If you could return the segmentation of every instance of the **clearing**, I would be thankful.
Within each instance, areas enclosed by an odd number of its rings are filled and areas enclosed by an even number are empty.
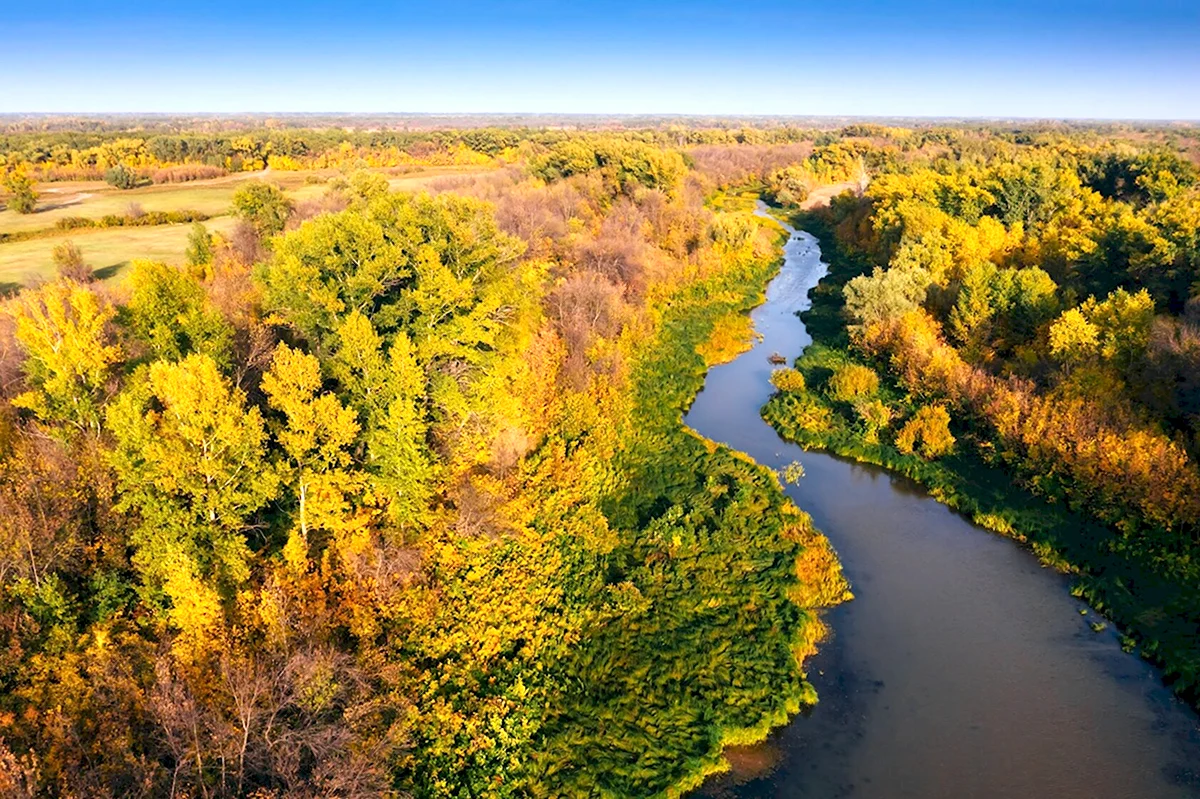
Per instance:
[[[9,210],[0,211],[0,232],[8,233],[53,228],[60,219],[68,217],[98,218],[110,214],[125,215],[130,204],[137,203],[145,212],[195,210],[213,217],[204,223],[211,232],[226,233],[235,223],[229,214],[232,196],[240,184],[248,180],[264,179],[278,184],[294,202],[318,197],[326,191],[328,180],[341,174],[336,169],[314,171],[269,171],[238,173],[208,180],[150,186],[131,190],[119,190],[101,181],[40,183],[38,207],[33,214],[21,215]],[[183,259],[190,224],[145,227],[124,227],[68,230],[39,238],[0,244],[0,291],[5,291],[54,274],[51,253],[55,245],[68,238],[82,250],[85,261],[105,279],[112,277],[129,261],[142,258],[178,263]],[[451,176],[472,176],[491,170],[478,167],[437,167],[396,174],[394,170],[382,170],[393,190],[419,191],[436,179]]]
[[[182,264],[191,224],[176,224],[149,227],[131,227],[72,231],[70,236],[41,238],[0,245],[0,291],[8,291],[53,275],[55,270],[52,258],[53,248],[67,237],[80,248],[85,262],[99,273],[101,279],[113,278],[131,260],[141,258]],[[208,220],[205,225],[212,232],[227,233],[236,221],[229,215]]]

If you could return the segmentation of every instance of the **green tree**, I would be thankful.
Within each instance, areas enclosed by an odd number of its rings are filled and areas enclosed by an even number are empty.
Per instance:
[[[426,380],[407,335],[402,332],[396,334],[389,351],[385,352],[384,343],[365,316],[356,312],[350,315],[337,332],[336,348],[330,363],[331,370],[344,389],[350,406],[358,410],[362,418],[367,446],[367,468],[387,491],[392,519],[402,526],[418,523],[425,518],[434,474],[433,462],[426,443],[428,425],[425,416]]]
[[[369,206],[317,217],[279,240],[271,259],[256,275],[263,286],[265,306],[322,351],[344,319],[355,312],[367,315],[375,329],[386,337],[404,325],[412,331],[419,346],[434,329],[460,324],[460,316],[476,308],[521,252],[520,242],[500,232],[488,207],[477,201],[451,195],[432,197],[397,194],[384,196]]]
[[[214,255],[212,238],[206,227],[200,222],[194,222],[189,234],[185,257],[187,265],[193,267],[203,266],[212,263]]]
[[[995,348],[1007,349],[1019,342],[1030,339],[1039,327],[1054,316],[1058,308],[1057,287],[1049,275],[1039,268],[1001,269],[990,263],[985,262],[972,267],[965,272],[949,321],[950,330],[955,339],[963,345],[965,356],[970,360],[986,360]]]
[[[1062,169],[1049,161],[1029,160],[1030,161],[1004,163],[994,169],[987,188],[996,201],[995,212],[1009,227],[1019,223],[1028,228],[1039,228],[1067,205],[1072,197],[1079,193],[1081,186],[1077,174],[1072,170]]]
[[[133,263],[129,280],[132,290],[129,302],[124,309],[127,324],[136,337],[147,344],[153,356],[158,359],[177,360],[191,353],[204,353],[223,366],[229,365],[233,334],[232,328],[217,311],[209,308],[203,288],[194,277],[175,267],[158,262],[140,260]]]
[[[208,355],[193,354],[178,362],[155,361],[107,410],[107,424],[115,443],[111,456],[119,487],[118,509],[135,514],[138,524],[130,540],[134,547],[133,562],[152,591],[160,591],[171,601],[173,621],[183,630],[197,636],[214,622],[213,607],[217,593],[232,591],[243,584],[250,575],[250,552],[244,535],[250,517],[277,495],[277,477],[266,461],[267,431],[258,409],[245,407],[245,394],[231,385]]]
[[[949,321],[950,332],[964,348],[964,354],[970,361],[984,360],[985,348],[991,343],[993,322],[998,311],[995,284],[997,269],[994,265],[986,262],[968,269],[963,278]]]
[[[292,203],[278,186],[262,181],[249,181],[240,186],[235,192],[232,199],[234,211],[237,216],[250,223],[259,235],[265,237],[282,232],[292,209]]]
[[[922,269],[883,269],[876,267],[870,276],[862,275],[851,279],[843,289],[845,300],[844,312],[853,325],[864,327],[897,318],[920,307],[925,298],[930,282],[929,273]]]

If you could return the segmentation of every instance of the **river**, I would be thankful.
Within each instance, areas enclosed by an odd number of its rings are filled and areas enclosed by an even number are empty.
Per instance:
[[[781,271],[768,288],[766,302],[751,313],[761,342],[732,362],[712,368],[685,421],[702,435],[746,453],[772,469],[800,460],[806,475],[787,492],[831,540],[857,598],[826,613],[833,633],[807,667],[821,701],[761,744],[729,751],[733,771],[710,780],[698,793],[712,797],[881,797],[962,798],[1147,799],[1200,796],[1200,718],[1163,686],[1157,669],[1121,649],[1112,625],[1097,634],[1090,625],[1100,617],[1069,595],[1067,580],[1011,541],[991,534],[944,507],[903,477],[783,442],[758,413],[771,393],[769,354],[779,352],[792,361],[811,340],[796,314],[809,306],[808,292],[826,272],[815,237],[792,230]]]

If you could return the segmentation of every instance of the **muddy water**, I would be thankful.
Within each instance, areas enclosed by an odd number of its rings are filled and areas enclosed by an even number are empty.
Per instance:
[[[836,547],[857,598],[827,614],[835,634],[808,666],[821,700],[813,711],[774,733],[765,744],[729,753],[734,769],[705,785],[700,795],[727,797],[894,797],[1008,799],[1016,797],[1143,798],[1200,796],[1200,719],[1162,687],[1157,670],[1120,648],[1114,631],[1092,632],[1096,614],[1082,615],[1062,576],[1041,567],[1031,554],[953,514],[906,479],[782,442],[758,414],[770,393],[768,356],[775,351],[792,360],[810,340],[795,312],[808,306],[807,292],[826,273],[815,238],[793,230],[782,270],[752,318],[763,341],[733,362],[712,369],[686,420],[697,432],[747,453],[772,469],[800,460],[807,475],[788,491]]]

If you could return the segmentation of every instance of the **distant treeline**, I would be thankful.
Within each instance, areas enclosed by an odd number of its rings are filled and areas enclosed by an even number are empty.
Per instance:
[[[11,132],[0,135],[0,169],[29,169],[45,180],[102,176],[104,170],[120,165],[148,173],[157,169],[163,181],[181,179],[169,169],[200,164],[214,169],[240,170],[320,168],[353,165],[379,166],[481,164],[502,155],[516,161],[519,152],[535,151],[573,138],[614,137],[656,145],[685,148],[734,144],[775,145],[806,142],[822,145],[845,139],[864,139],[909,151],[936,144],[957,149],[983,141],[1031,145],[1066,137],[1083,143],[1101,134],[1099,129],[1043,125],[965,129],[937,126],[910,128],[859,122],[833,129],[788,125],[721,127],[690,127],[675,125],[588,132],[561,128],[495,127],[424,130],[401,130],[382,128],[290,128],[246,127],[234,130],[166,132],[155,128],[72,129]],[[1142,129],[1122,128],[1131,141],[1147,139],[1195,146],[1195,129],[1158,127]]]

